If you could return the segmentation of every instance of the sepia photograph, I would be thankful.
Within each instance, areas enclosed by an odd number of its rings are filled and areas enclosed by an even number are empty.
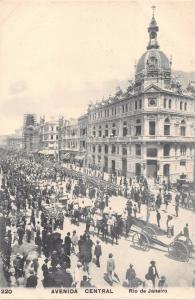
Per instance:
[[[195,0],[66,0],[0,0],[0,299],[111,299],[194,299],[195,291],[195,17]]]

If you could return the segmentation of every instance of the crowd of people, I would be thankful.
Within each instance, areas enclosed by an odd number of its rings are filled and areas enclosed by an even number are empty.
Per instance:
[[[42,286],[47,287],[83,287],[94,286],[93,280],[90,276],[90,266],[93,261],[98,269],[101,265],[102,249],[100,238],[105,242],[118,243],[119,237],[128,235],[132,225],[142,211],[142,205],[146,204],[150,210],[156,209],[157,215],[157,223],[160,228],[160,210],[161,205],[169,206],[170,197],[168,189],[160,189],[156,198],[151,196],[146,178],[132,179],[121,178],[119,186],[109,188],[109,184],[100,186],[97,181],[89,180],[91,173],[87,170],[87,177],[81,177],[80,173],[76,174],[65,168],[60,167],[47,161],[37,161],[31,157],[7,156],[1,162],[0,218],[2,223],[1,230],[1,250],[5,276],[9,286],[17,286],[36,287],[39,283],[38,271],[42,269]],[[151,281],[154,288],[156,284],[155,278],[159,277],[154,260],[144,279],[138,278],[132,264],[130,264],[125,276],[126,282],[124,286],[134,287],[141,285],[147,285],[146,281]],[[79,236],[75,230],[63,237],[61,232],[64,227],[64,218],[70,218],[71,222],[78,224],[82,222],[86,224],[83,234]],[[122,213],[114,212],[109,205],[109,200],[112,194],[125,196],[128,200],[126,206]],[[105,279],[111,286],[114,281],[120,282],[115,270],[115,263],[112,252],[107,259],[107,267]],[[186,205],[185,197],[178,193],[175,200],[179,204]],[[167,234],[174,234],[170,217],[167,223]],[[65,192],[72,195],[60,206],[59,204]],[[159,287],[166,286],[166,280],[164,276],[159,279]],[[72,271],[72,256],[77,258],[76,267]],[[104,174],[98,172],[97,176],[104,180]],[[98,238],[95,244],[92,238],[95,234]],[[85,197],[90,201],[85,206]]]

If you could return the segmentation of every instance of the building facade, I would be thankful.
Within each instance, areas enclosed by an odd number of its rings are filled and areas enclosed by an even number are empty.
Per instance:
[[[73,160],[75,157],[79,152],[79,144],[80,146],[79,134],[78,119],[74,119],[66,120],[63,117],[59,119],[59,133],[60,131],[59,138],[59,155],[61,160]]]
[[[194,159],[195,155],[194,151],[195,133],[195,99],[193,90],[183,90],[181,85],[172,77],[171,70],[172,61],[160,49],[157,39],[157,34],[159,29],[154,14],[148,28],[149,40],[146,50],[137,63],[134,82],[129,82],[129,86],[124,93],[119,88],[114,96],[104,101],[89,106],[88,113],[87,165],[129,177],[140,175],[164,180],[169,179],[173,182],[180,178],[184,173],[189,181],[194,181]]]
[[[23,130],[23,149],[26,153],[30,153],[33,152],[34,148],[34,130],[37,125],[37,116],[34,114],[26,114],[24,115]]]
[[[58,121],[57,121],[53,119],[46,121],[44,117],[40,119],[39,128],[37,128],[38,132],[39,146],[38,152],[41,154],[48,155],[52,155],[56,157],[58,156],[58,142],[59,126]]]
[[[15,130],[15,133],[11,135],[8,136],[6,142],[6,148],[10,150],[19,151],[21,151],[23,147],[23,141],[22,134],[22,130]]]

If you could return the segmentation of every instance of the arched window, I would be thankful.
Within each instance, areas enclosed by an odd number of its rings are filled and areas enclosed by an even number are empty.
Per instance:
[[[165,136],[169,136],[170,134],[170,122],[169,118],[166,118],[164,121],[164,134]]]
[[[167,99],[165,97],[164,99],[164,108],[166,108],[167,103]]]
[[[180,132],[181,136],[185,136],[186,134],[186,124],[185,120],[182,120],[181,123]]]
[[[163,155],[165,156],[169,156],[170,154],[170,145],[169,144],[165,144],[163,150]]]
[[[108,137],[108,132],[109,134],[108,128],[108,124],[106,124],[105,127],[105,137]]]

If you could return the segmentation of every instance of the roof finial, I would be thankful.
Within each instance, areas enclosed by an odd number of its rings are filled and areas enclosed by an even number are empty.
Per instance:
[[[156,7],[154,4],[152,7],[153,12],[153,16],[154,18],[154,14]]]

